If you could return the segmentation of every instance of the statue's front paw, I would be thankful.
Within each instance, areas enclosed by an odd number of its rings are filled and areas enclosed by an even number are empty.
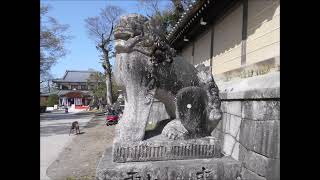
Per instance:
[[[176,120],[172,120],[174,121],[169,122],[164,128],[162,132],[162,135],[167,138],[173,140],[181,139],[185,139],[188,132],[184,127],[181,122],[182,121]]]

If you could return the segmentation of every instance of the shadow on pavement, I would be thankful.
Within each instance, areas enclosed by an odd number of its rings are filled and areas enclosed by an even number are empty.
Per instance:
[[[43,121],[58,120],[56,121],[60,120],[73,119],[77,119],[81,117],[81,118],[84,117],[88,117],[92,115],[92,113],[84,113],[70,114],[58,113],[60,114],[56,113],[49,113],[51,114],[40,115],[40,120]]]
[[[66,123],[58,123],[47,125],[41,126],[40,131],[40,135],[41,137],[45,137],[55,135],[65,134],[69,134],[70,130],[71,124],[70,122]],[[80,123],[80,132],[84,129],[83,125],[84,124]],[[82,134],[85,132],[81,133]]]
[[[44,137],[49,136],[63,134],[69,134],[70,129],[71,125],[71,123],[56,123],[58,124],[53,124],[49,125],[41,126],[40,131],[41,137],[46,136]]]
[[[94,117],[91,121],[89,121],[85,127],[86,128],[90,128],[94,127],[98,125],[105,124],[105,120],[104,117],[96,117],[98,116]]]

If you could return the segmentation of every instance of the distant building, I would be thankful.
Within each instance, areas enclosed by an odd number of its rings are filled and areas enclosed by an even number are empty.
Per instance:
[[[45,106],[47,103],[49,95],[46,93],[47,94],[41,93],[40,94],[40,105],[41,105]]]
[[[92,82],[94,81],[90,80],[90,75],[97,72],[98,71],[87,71],[71,70],[67,70],[64,75],[61,79],[55,79],[51,81],[56,84],[56,88],[59,90],[55,93],[59,95],[59,106],[66,106],[77,108],[75,109],[80,108],[84,106],[88,106],[90,103],[92,99],[92,94],[89,90],[93,89],[97,82]]]

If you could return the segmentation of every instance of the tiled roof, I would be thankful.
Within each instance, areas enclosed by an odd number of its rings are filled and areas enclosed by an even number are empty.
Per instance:
[[[53,94],[57,94],[57,91],[50,91],[52,92],[40,93],[40,96],[44,96],[43,97],[52,95]]]
[[[72,90],[59,90],[56,94],[59,96],[63,96],[69,93],[74,92],[79,92],[83,94],[84,95],[92,96],[93,95],[92,92],[83,90],[79,91],[81,90],[76,91]]]
[[[87,71],[71,70],[67,70],[63,78],[53,80],[53,82],[87,82],[87,81],[89,78],[91,74],[96,72],[98,71]]]
[[[167,38],[171,43],[177,40],[180,36],[184,34],[184,33],[194,22],[203,12],[210,3],[213,3],[212,0],[193,0],[191,5],[189,5],[189,6],[181,16],[173,28],[169,33],[167,37]]]

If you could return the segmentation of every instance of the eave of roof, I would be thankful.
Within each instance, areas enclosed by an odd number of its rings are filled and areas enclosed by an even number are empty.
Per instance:
[[[94,73],[99,71],[93,71],[89,70],[91,71],[85,70],[66,70],[66,71],[62,79],[66,79],[65,78],[69,71],[70,72],[87,72],[88,73],[89,72]]]
[[[88,82],[95,83],[95,81],[75,81],[65,80],[65,79],[69,72],[78,72],[82,73],[80,72],[85,73],[95,73],[100,71],[86,70],[66,70],[66,71],[63,77],[61,78],[53,79],[52,82],[55,83],[86,83]]]
[[[174,27],[176,27],[168,34],[167,38],[171,46],[177,50],[181,50],[184,46],[188,44],[209,28],[230,8],[234,6],[234,4],[241,2],[241,0],[198,0],[193,4],[191,8],[184,13]],[[200,25],[200,19],[203,18],[207,25]],[[184,35],[190,41],[185,42],[184,39]]]
[[[211,3],[212,0],[195,0],[186,10],[181,16],[173,28],[169,33],[167,37],[167,38],[171,44],[180,37],[181,33],[182,35],[184,31],[191,26],[191,25],[195,20],[201,13],[207,5]]]
[[[59,92],[57,93],[59,96],[63,96],[69,93],[73,93],[72,92],[76,93],[80,93],[86,96],[92,96],[93,95],[91,91],[81,90],[59,90]]]
[[[40,96],[49,96],[53,94],[57,94],[59,92],[57,91],[53,91],[51,92],[45,93],[41,93]]]
[[[89,81],[91,80],[87,81],[73,81],[59,80],[52,80],[53,83],[89,83],[87,82],[92,83],[98,83],[95,81]],[[104,81],[99,81],[102,82]]]

